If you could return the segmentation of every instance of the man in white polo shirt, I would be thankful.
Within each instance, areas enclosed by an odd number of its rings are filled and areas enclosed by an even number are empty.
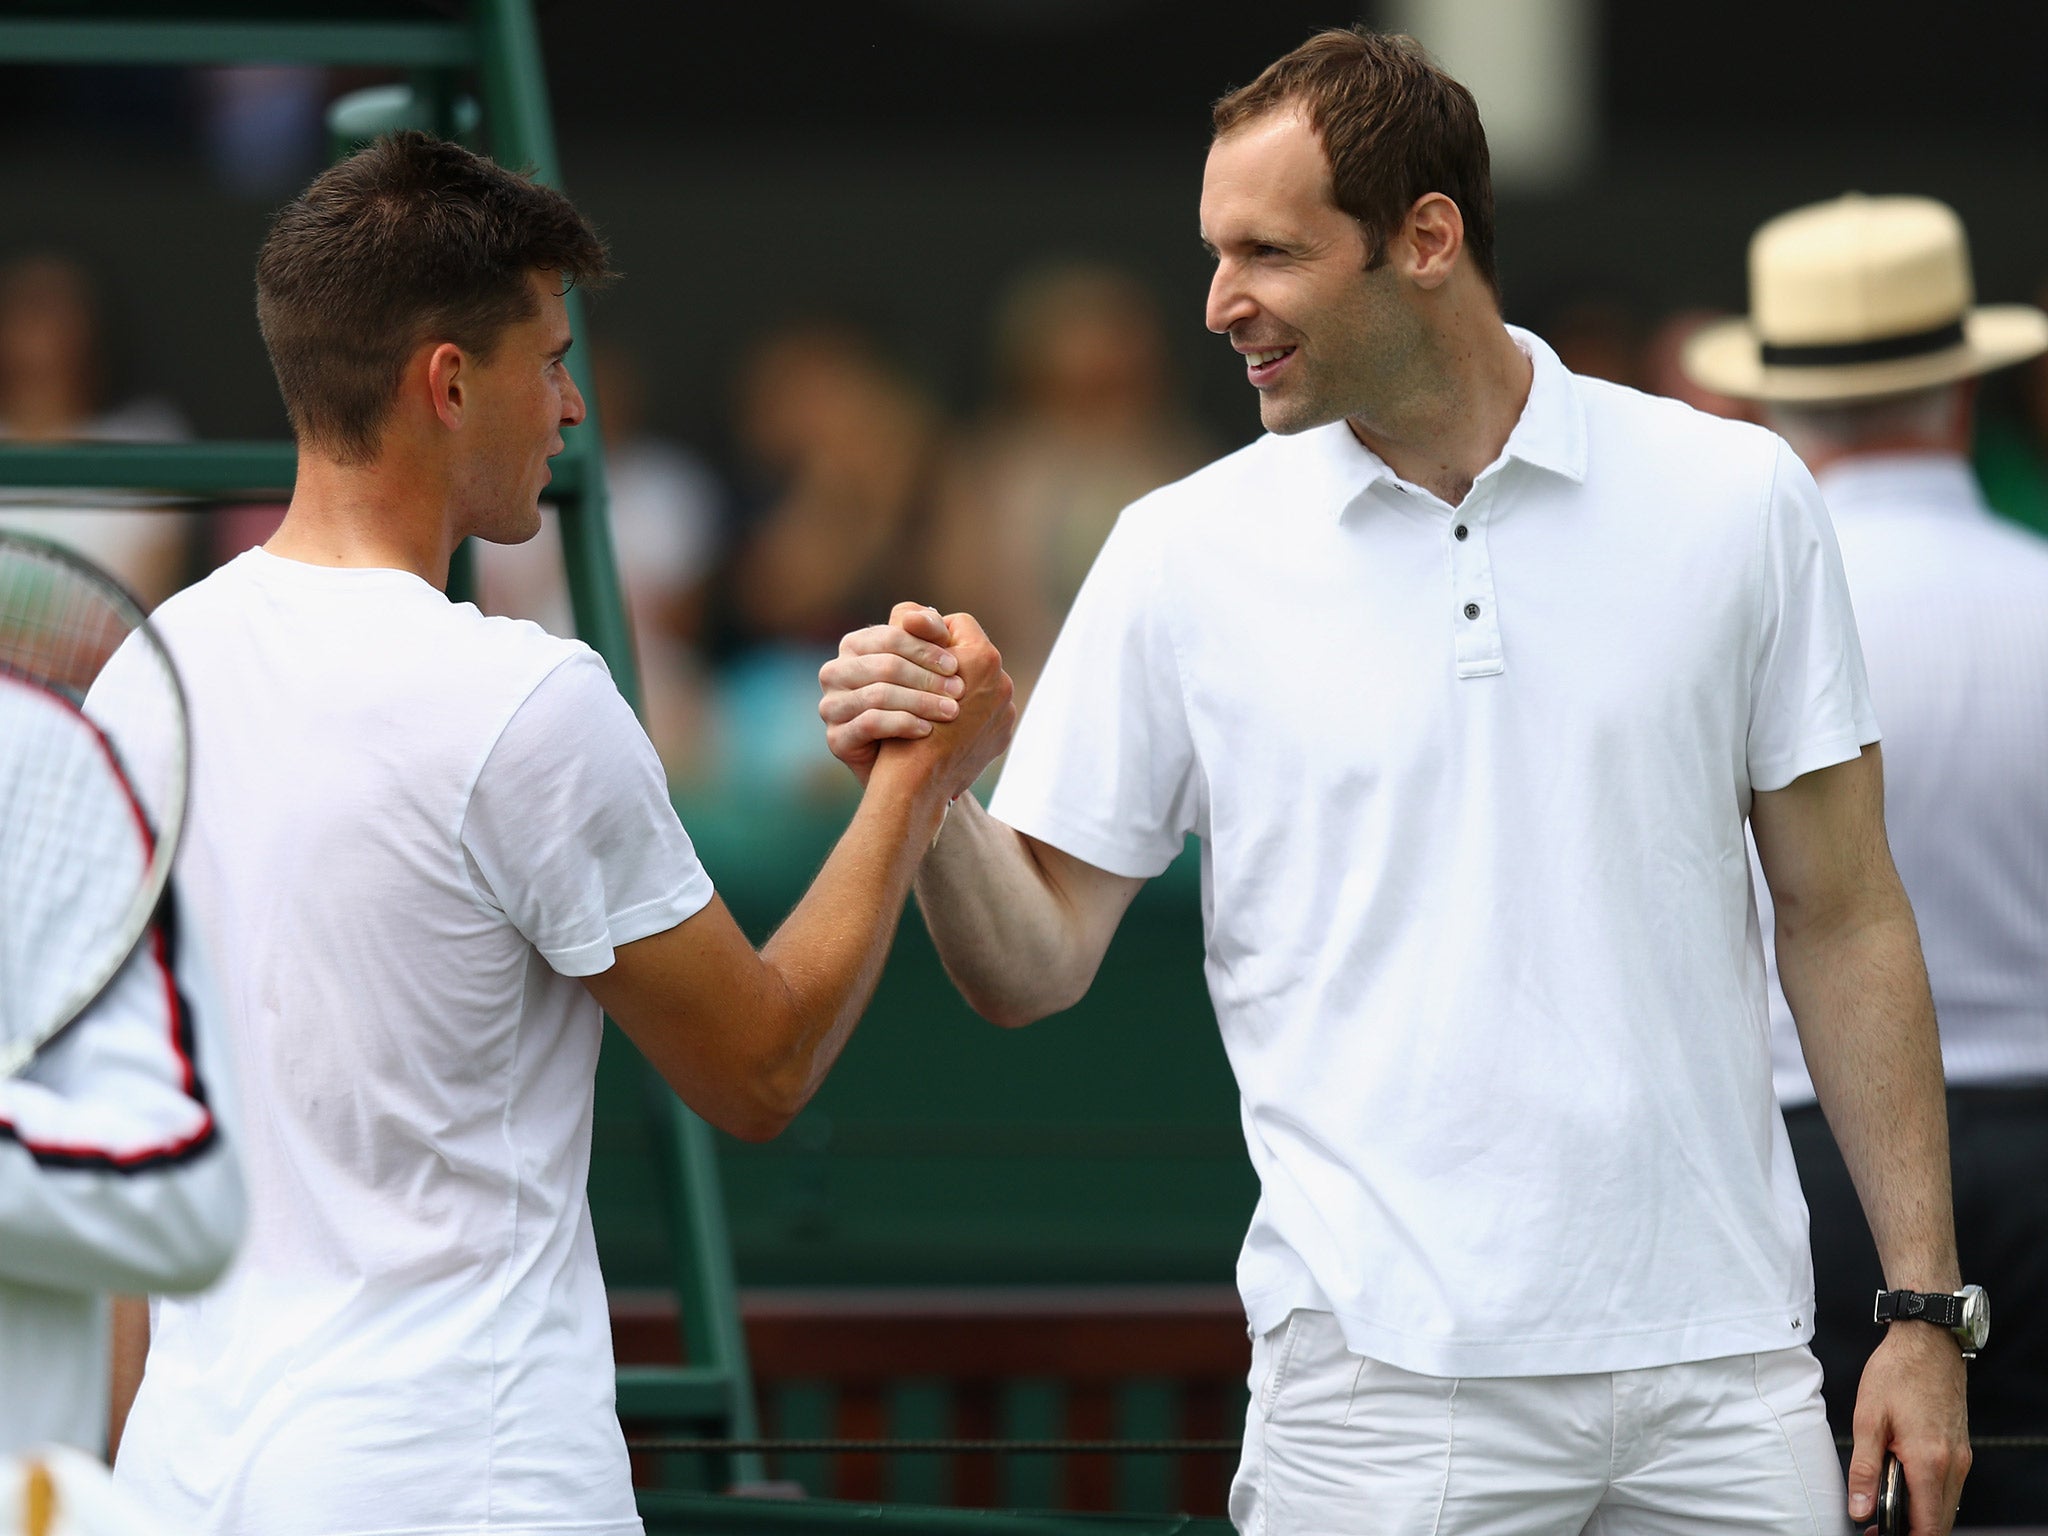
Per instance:
[[[1245,1453],[1230,1502],[1240,1530],[1295,1533],[1841,1532],[1844,1491],[1819,1397],[1804,1213],[1771,1082],[1762,961],[1743,827],[1752,824],[1779,900],[1780,952],[1823,1100],[1839,1118],[1894,1285],[1924,1294],[1957,1291],[1936,1041],[1913,924],[1884,845],[1876,736],[1834,542],[1810,476],[1775,436],[1567,373],[1541,341],[1500,321],[1485,143],[1471,97],[1403,38],[1324,32],[1217,105],[1200,225],[1217,262],[1206,322],[1244,355],[1270,436],[1127,509],[1068,616],[987,813],[963,799],[918,875],[921,906],[951,974],[980,1013],[1015,1026],[1070,1005],[1085,991],[1131,895],[1195,833],[1202,841],[1208,974],[1263,1192],[1238,1267],[1255,1341]],[[1849,1512],[1867,1518],[1887,1447],[1908,1467],[1920,1536],[1946,1531],[1967,1459],[1958,1341],[1920,1324],[1895,1327],[1866,1373]],[[920,717],[936,679],[904,653],[941,635],[909,605],[888,625],[850,635],[821,675],[831,745],[858,773],[880,741]]]
[[[1750,246],[1752,316],[1700,332],[1684,361],[1704,385],[1764,402],[1768,418],[1817,476],[1836,524],[1886,738],[1888,836],[1918,920],[1940,1024],[1952,1142],[1959,1246],[1972,1277],[2005,1299],[2040,1296],[2048,1281],[2048,988],[2048,541],[1993,515],[1970,470],[1974,377],[2048,352],[2048,315],[2029,305],[1975,305],[1964,228],[1951,208],[1927,198],[1848,196],[1783,214],[1760,228]],[[1818,1307],[1814,1348],[1826,1369],[1830,1418],[1847,1433],[1856,1378],[1875,1341],[1870,1298],[1884,1283],[1853,1184],[1814,1095],[1788,1003],[1775,985],[1771,997],[1776,1080],[1812,1221]],[[2002,1308],[1997,1336],[1970,1370],[1971,1421],[1981,1434],[2022,1435],[2048,1426],[2048,1317],[2026,1302]],[[1973,1525],[2034,1524],[2048,1506],[2048,1456],[2004,1448],[1972,1471],[1966,1508]]]

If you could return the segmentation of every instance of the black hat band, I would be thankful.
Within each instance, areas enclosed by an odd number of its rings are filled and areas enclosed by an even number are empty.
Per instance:
[[[1891,361],[1937,353],[1965,344],[1964,320],[1960,319],[1920,332],[1853,343],[1798,345],[1781,345],[1763,342],[1760,347],[1761,363],[1775,367],[1811,367],[1851,365]]]

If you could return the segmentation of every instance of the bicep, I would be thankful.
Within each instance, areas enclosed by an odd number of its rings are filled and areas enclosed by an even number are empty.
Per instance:
[[[1779,789],[1755,792],[1750,822],[1758,855],[1781,925],[1839,911],[1897,887],[1883,821],[1882,752],[1875,743],[1864,748],[1859,757],[1808,772]]]
[[[1091,976],[1101,960],[1125,912],[1145,882],[1145,878],[1112,873],[1029,835],[1017,834],[1061,912],[1071,946],[1086,959]]]

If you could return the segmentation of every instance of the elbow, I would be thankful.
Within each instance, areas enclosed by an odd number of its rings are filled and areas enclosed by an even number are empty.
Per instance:
[[[1094,978],[1096,966],[1063,965],[1057,962],[1020,974],[974,975],[947,964],[947,974],[964,1001],[981,1018],[1003,1029],[1019,1029],[1075,1006],[1082,1000]]]
[[[180,1198],[167,1202],[150,1242],[140,1245],[130,1288],[152,1294],[191,1294],[207,1289],[225,1272],[238,1251],[246,1223],[245,1200],[239,1172],[225,1148],[218,1148],[207,1160],[212,1166],[181,1188]]]
[[[755,1144],[770,1141],[785,1131],[812,1098],[818,1085],[806,1062],[792,1055],[751,1064],[734,1102],[718,1121],[719,1128],[740,1140]]]
[[[997,999],[979,1000],[969,998],[969,1002],[974,1011],[986,1021],[1006,1030],[1019,1029],[1034,1023],[1058,1009],[1038,1009],[1023,1003]]]

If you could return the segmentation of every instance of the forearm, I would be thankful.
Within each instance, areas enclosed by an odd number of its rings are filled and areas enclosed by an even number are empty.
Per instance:
[[[1856,1186],[1890,1287],[1948,1293],[1960,1285],[1954,1238],[1943,1074],[1935,1017],[1914,921],[1903,895],[1886,893],[1867,901],[1862,911],[1805,920],[1781,910],[1777,941],[1780,975],[1820,1103]]]
[[[925,779],[909,773],[890,773],[879,765],[852,820],[805,896],[763,947],[760,955],[781,993],[784,1006],[774,1012],[771,1074],[775,1094],[790,1117],[808,1101],[829,1071],[871,999],[881,975],[917,865],[943,814],[944,797]]]
[[[956,803],[938,840],[918,871],[915,887],[921,913],[948,974],[964,998],[982,1016],[1007,1027],[1023,1025],[1073,1005],[1091,984],[1101,951],[1087,942],[1081,918],[1040,864],[1027,838],[990,816],[970,794]]]

